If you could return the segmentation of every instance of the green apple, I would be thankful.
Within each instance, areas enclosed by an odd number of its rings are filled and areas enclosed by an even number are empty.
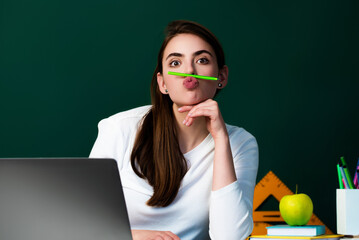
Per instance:
[[[302,193],[300,194],[295,193],[297,194],[288,195],[284,196],[280,201],[279,207],[281,216],[282,216],[285,222],[289,225],[293,226],[297,225],[299,226],[304,225],[308,223],[313,213],[313,205],[312,201],[308,195]]]

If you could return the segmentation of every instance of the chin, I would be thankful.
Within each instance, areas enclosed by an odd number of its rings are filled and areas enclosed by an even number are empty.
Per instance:
[[[202,98],[200,99],[189,99],[186,101],[180,101],[175,104],[179,105],[184,106],[189,106],[196,105],[207,100],[209,98]]]

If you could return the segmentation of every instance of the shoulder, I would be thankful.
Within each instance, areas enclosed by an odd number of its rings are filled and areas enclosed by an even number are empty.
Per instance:
[[[242,179],[244,181],[250,182],[252,187],[254,188],[257,173],[259,164],[259,154],[258,145],[255,137],[250,133],[244,129],[236,126],[227,125],[227,129],[229,136],[231,149],[235,166],[237,177],[238,179]]]
[[[125,126],[130,127],[138,124],[149,111],[151,109],[151,105],[145,105],[147,106],[143,106],[124,111],[118,113],[101,120],[99,124],[99,126],[107,125],[111,125],[111,126],[116,128],[117,127]]]
[[[250,140],[254,140],[255,142],[255,137],[250,133],[243,128],[232,125],[226,124],[227,131],[230,139],[230,141],[243,142],[249,141]]]
[[[147,106],[143,106],[135,108],[125,111],[120,112],[109,117],[103,120],[107,120],[110,121],[114,123],[118,123],[124,121],[132,121],[141,120],[148,112],[151,109],[151,105],[145,105]]]
[[[150,110],[151,106],[144,106],[129,110],[118,113],[102,120],[98,124],[98,134],[97,138],[90,155],[92,157],[108,157],[117,159],[122,164],[125,154],[129,151],[130,147],[134,140],[138,129],[139,124],[146,113]]]
[[[250,154],[250,155],[255,154],[252,156],[257,156],[258,154],[258,145],[255,137],[250,133],[243,128],[227,124],[226,125],[230,142],[232,152],[234,157]]]

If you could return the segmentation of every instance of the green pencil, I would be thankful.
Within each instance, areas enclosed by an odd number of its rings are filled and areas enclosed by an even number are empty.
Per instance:
[[[341,157],[340,159],[342,163],[344,172],[347,180],[348,180],[349,187],[350,189],[354,189],[354,186],[349,173],[347,169],[347,167],[346,163],[344,159],[344,157]]]
[[[186,76],[202,79],[209,80],[213,80],[215,81],[219,79],[215,77],[204,76],[198,75],[187,74],[183,73],[173,72],[169,71],[168,74],[171,75],[181,76],[188,77]]]
[[[339,163],[337,165],[338,176],[339,184],[340,189],[344,189],[343,183],[342,180],[342,176],[341,175]]]

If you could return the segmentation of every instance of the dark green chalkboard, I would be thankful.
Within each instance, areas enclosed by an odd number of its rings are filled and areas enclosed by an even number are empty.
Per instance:
[[[258,181],[271,169],[292,191],[298,183],[299,189],[313,198],[315,214],[332,230],[336,232],[335,191],[338,185],[335,166],[340,156],[344,155],[352,171],[359,156],[359,70],[358,66],[359,46],[359,2],[355,0],[349,1],[216,1],[122,1],[106,0],[96,1],[32,0],[1,0],[0,7],[0,157],[61,157],[88,156],[97,135],[97,124],[99,120],[120,111],[150,103],[149,86],[164,28],[169,21],[176,19],[185,19],[197,21],[211,29],[221,41],[226,53],[230,79],[229,85],[218,98],[226,122],[243,127],[256,136],[260,149],[260,165]]]

